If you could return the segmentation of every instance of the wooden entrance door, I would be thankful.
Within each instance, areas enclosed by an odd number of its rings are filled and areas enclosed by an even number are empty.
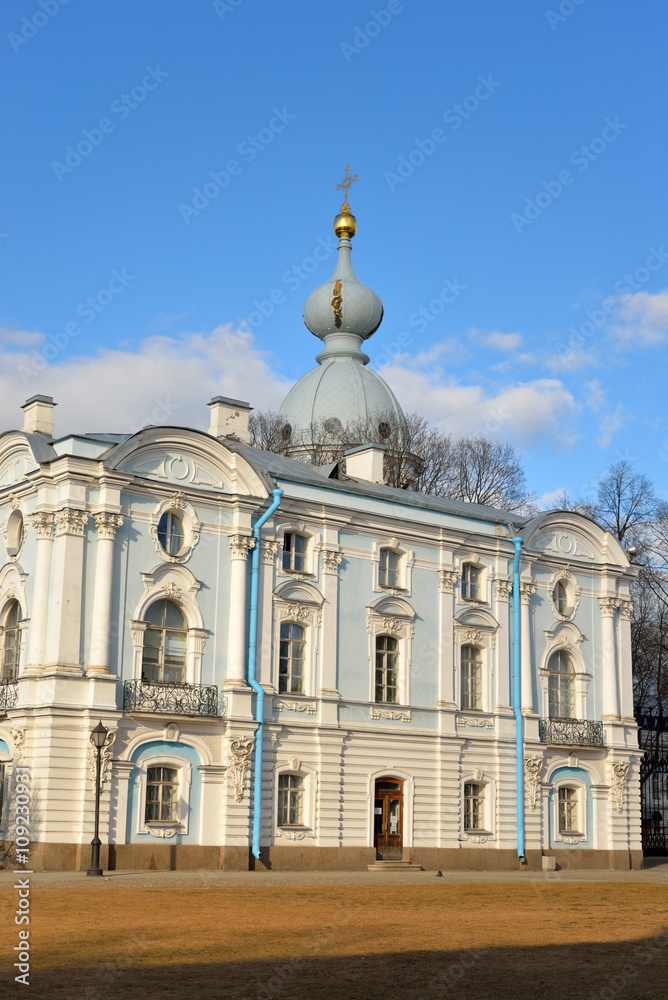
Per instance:
[[[378,860],[401,860],[403,851],[403,783],[397,780],[387,779],[376,780],[375,789],[374,812],[374,845],[376,849]]]

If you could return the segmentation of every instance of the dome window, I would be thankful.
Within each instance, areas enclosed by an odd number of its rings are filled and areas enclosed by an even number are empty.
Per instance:
[[[385,440],[391,436],[392,430],[391,425],[385,421],[381,421],[378,426],[378,432],[381,440]]]
[[[289,423],[285,423],[281,429],[281,436],[282,440],[286,442],[289,441],[292,435],[292,428]]]
[[[342,423],[337,417],[333,417],[326,420],[324,424],[325,431],[330,434],[334,435],[338,435],[342,429]]]

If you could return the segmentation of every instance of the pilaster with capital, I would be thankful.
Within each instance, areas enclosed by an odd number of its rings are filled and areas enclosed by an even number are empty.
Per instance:
[[[438,700],[441,707],[455,709],[458,699],[455,689],[454,654],[454,630],[453,626],[454,610],[454,589],[458,576],[457,570],[452,566],[443,566],[438,572],[439,641],[438,656],[439,673]],[[450,720],[453,726],[455,721]]]
[[[250,535],[236,533],[229,536],[230,554],[230,592],[227,673],[226,684],[245,685],[246,616],[246,606],[248,563],[248,554],[255,544],[255,538]]]
[[[46,658],[46,643],[52,555],[55,520],[53,513],[39,511],[27,516],[27,521],[36,533],[36,546],[35,577],[29,636],[29,649],[26,673],[39,673],[43,668]]]
[[[88,673],[109,674],[109,644],[112,598],[114,547],[116,533],[124,521],[121,515],[105,511],[94,514],[95,525],[97,530],[97,544],[91,641]]]
[[[537,584],[530,582],[521,582],[520,587],[521,619],[521,708],[523,712],[533,713],[535,709],[535,701],[533,679],[530,608],[531,600],[537,589]]]
[[[509,709],[511,705],[510,678],[509,643],[505,637],[509,637],[509,595],[512,590],[512,580],[497,576],[494,579],[494,612],[499,625],[499,636],[504,637],[497,645],[496,656],[497,666],[495,680],[494,707],[496,712],[499,708]]]
[[[84,538],[86,526],[90,516],[88,511],[73,507],[63,507],[54,514],[57,525],[53,556],[52,583],[46,646],[46,664],[79,671],[81,667],[81,653],[80,642],[82,603]]]
[[[323,592],[321,647],[320,659],[321,665],[318,692],[320,696],[334,700],[322,705],[323,721],[335,724],[338,712],[335,702],[338,698],[337,655],[338,644],[337,639],[338,606],[339,596],[339,576],[338,571],[344,555],[338,549],[338,531],[333,527],[325,526],[322,553],[322,594]]]
[[[634,706],[632,668],[631,637],[631,624],[633,609],[633,601],[622,599],[620,602],[618,620],[618,635],[619,665],[621,681],[621,715],[625,719],[634,721]]]
[[[272,647],[272,606],[276,556],[281,548],[278,539],[261,537],[260,542],[260,553],[261,559],[259,589],[258,614],[258,639],[256,665],[256,678],[261,685],[269,685],[271,681]]]
[[[599,602],[601,614],[601,645],[603,700],[603,719],[619,719],[619,702],[615,634],[615,618],[616,612],[620,605],[619,599],[609,596],[599,597]]]

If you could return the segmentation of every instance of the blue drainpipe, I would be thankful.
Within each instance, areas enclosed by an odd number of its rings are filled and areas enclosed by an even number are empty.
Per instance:
[[[516,723],[516,811],[517,833],[517,854],[521,862],[525,859],[524,826],[524,773],[523,750],[523,721],[521,707],[521,679],[520,584],[519,568],[522,542],[521,537],[512,537],[515,548],[513,571],[513,704]]]
[[[248,665],[248,683],[256,693],[256,706],[255,717],[258,724],[255,739],[254,782],[252,848],[253,855],[259,860],[260,856],[261,795],[263,736],[263,714],[264,690],[256,680],[257,622],[260,552],[260,532],[262,527],[279,506],[284,491],[275,488],[272,492],[274,499],[271,505],[255,524],[253,531],[255,545],[252,551]]]

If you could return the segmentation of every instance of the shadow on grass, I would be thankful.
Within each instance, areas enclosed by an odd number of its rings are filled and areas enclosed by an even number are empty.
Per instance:
[[[191,964],[185,965],[117,965],[31,973],[30,1000],[215,1000],[359,1000],[376,1000],[398,997],[404,1000],[523,1000],[651,1000],[668,997],[668,930],[657,936],[636,941],[523,948],[476,948],[473,940],[470,949],[447,952],[406,952],[321,958],[312,955],[278,961]]]

